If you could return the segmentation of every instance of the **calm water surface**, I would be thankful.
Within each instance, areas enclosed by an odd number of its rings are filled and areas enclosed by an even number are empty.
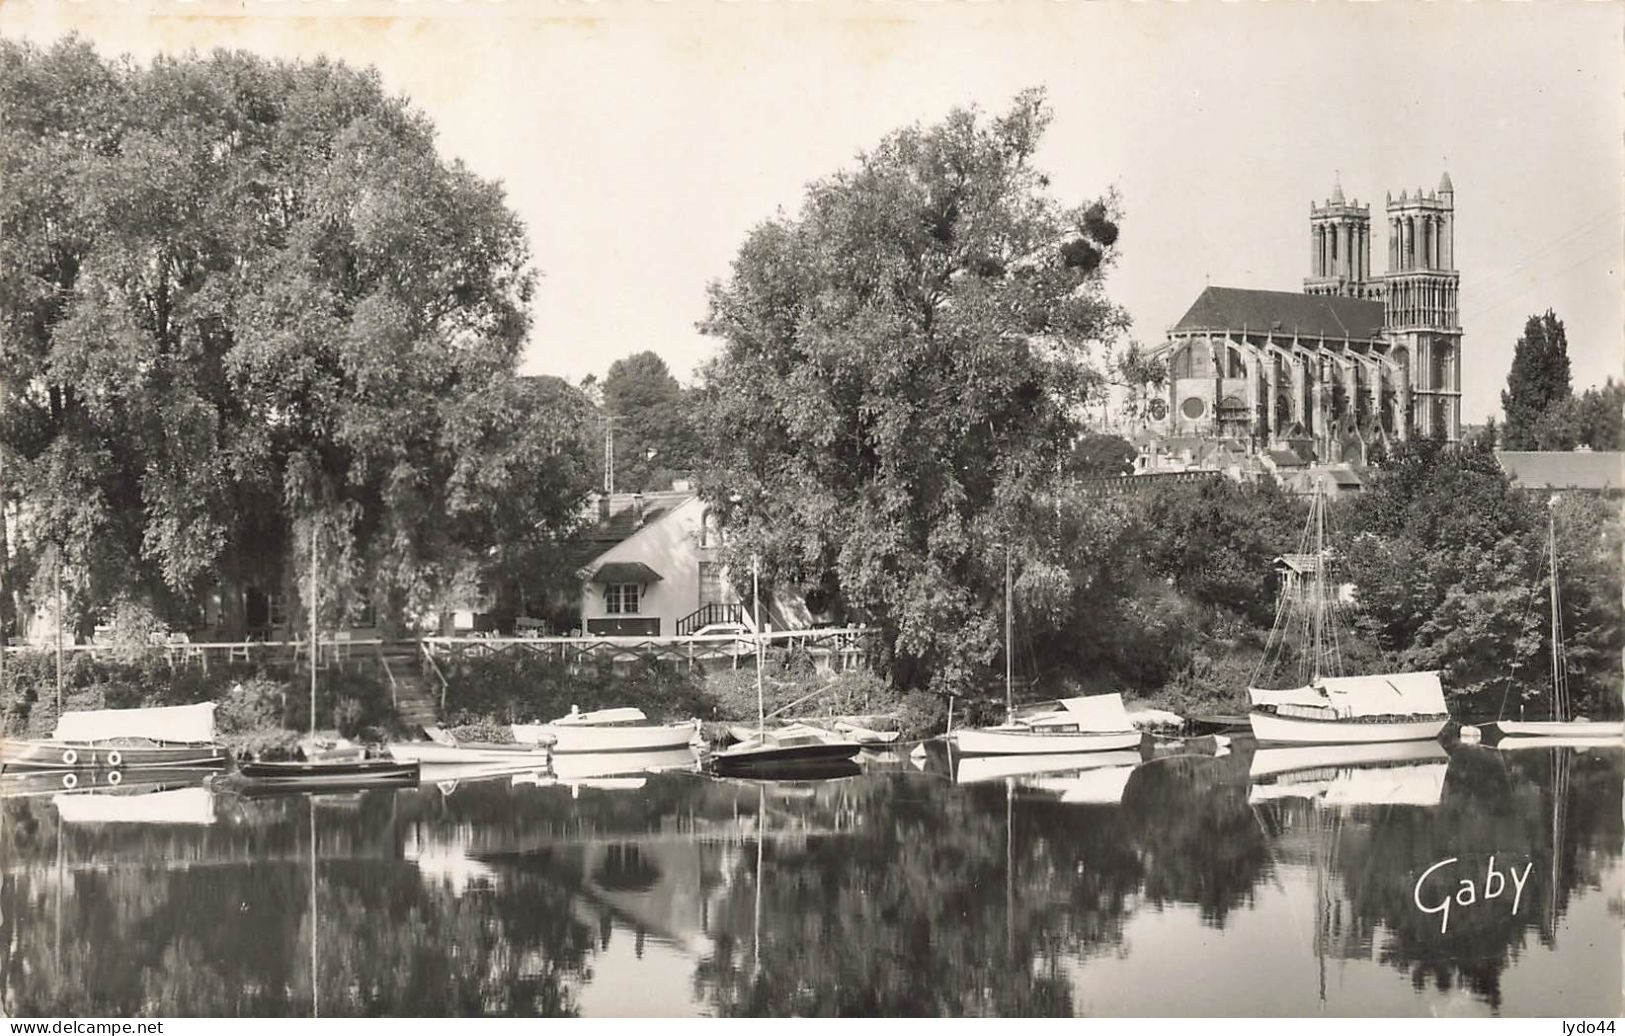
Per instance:
[[[0,778],[0,1008],[8,1015],[1250,1014],[1615,1015],[1621,1008],[1623,751],[1414,747],[1369,751],[1254,752],[1244,744],[1229,756],[1042,761],[869,758],[860,775],[819,783],[721,781],[682,771],[622,775],[581,761],[565,778],[503,777],[342,796],[249,798],[182,781],[67,793],[47,781]],[[1454,895],[1446,927],[1413,900],[1423,871],[1453,857],[1421,886],[1425,906]],[[1525,875],[1515,911],[1512,873]]]

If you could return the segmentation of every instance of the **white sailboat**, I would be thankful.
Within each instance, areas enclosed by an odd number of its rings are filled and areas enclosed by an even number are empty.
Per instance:
[[[1006,722],[991,727],[965,728],[948,733],[947,738],[961,753],[972,755],[1046,755],[1135,749],[1141,745],[1142,733],[1131,724],[1119,694],[1084,696],[1017,707],[1013,704],[1013,591],[1011,558],[1006,550],[1005,601]]]
[[[1540,738],[1542,745],[1550,744],[1551,739],[1560,739],[1577,746],[1619,745],[1625,740],[1625,722],[1595,722],[1582,717],[1570,718],[1571,711],[1562,630],[1559,581],[1555,540],[1555,519],[1549,502],[1548,511],[1548,557],[1551,571],[1550,594],[1552,689],[1552,719],[1544,721],[1500,720],[1485,725],[1505,738]]]
[[[1249,686],[1251,729],[1259,742],[1314,743],[1393,742],[1436,738],[1450,719],[1437,671],[1342,676],[1335,617],[1330,614],[1326,574],[1329,558],[1325,545],[1325,506],[1323,489],[1317,485],[1304,535],[1305,547],[1312,541],[1315,552],[1298,554],[1314,577],[1306,594],[1301,587],[1283,586],[1283,601],[1259,670],[1269,663],[1273,648],[1283,647],[1286,625],[1300,622],[1306,629],[1309,651],[1301,664],[1308,683],[1283,690]]]

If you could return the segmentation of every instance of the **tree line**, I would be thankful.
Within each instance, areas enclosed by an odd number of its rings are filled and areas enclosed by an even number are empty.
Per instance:
[[[1052,114],[1042,91],[1025,92],[999,114],[971,108],[893,132],[746,236],[728,274],[712,285],[703,327],[719,350],[686,388],[652,351],[633,354],[582,385],[516,373],[535,274],[529,235],[494,184],[437,154],[432,124],[375,76],[334,62],[281,63],[238,52],[109,62],[75,39],[45,49],[0,41],[1,166],[10,189],[0,198],[1,492],[9,505],[0,623],[61,595],[81,628],[119,600],[183,626],[214,596],[230,629],[249,585],[302,594],[313,547],[324,578],[323,622],[374,607],[392,628],[493,594],[512,610],[572,586],[566,547],[591,492],[604,487],[604,441],[612,441],[616,488],[654,490],[690,478],[728,527],[727,561],[761,555],[766,579],[822,612],[878,628],[883,672],[931,715],[953,694],[978,702],[1002,698],[1004,577],[1012,571],[1022,691],[1174,689],[1192,703],[1242,688],[1276,606],[1272,558],[1297,544],[1304,504],[1274,486],[1212,482],[1102,498],[1098,478],[1129,469],[1135,448],[1087,427],[1110,382],[1154,380],[1156,364],[1125,339],[1129,318],[1105,290],[1121,235],[1118,197],[1063,201],[1034,161]],[[1368,663],[1440,665],[1463,694],[1495,695],[1499,670],[1538,676],[1539,615],[1521,620],[1545,524],[1538,507],[1513,493],[1487,449],[1446,450],[1415,443],[1389,456],[1345,521]],[[1564,503],[1560,567],[1583,684],[1617,674],[1620,629],[1616,533],[1599,506]]]

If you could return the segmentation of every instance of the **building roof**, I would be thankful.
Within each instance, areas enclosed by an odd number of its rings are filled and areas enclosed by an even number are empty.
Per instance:
[[[1601,492],[1625,491],[1625,453],[1600,451],[1551,452],[1535,451],[1495,451],[1497,461],[1512,480],[1516,488],[1528,490],[1583,490]]]
[[[662,580],[662,576],[643,562],[637,561],[611,561],[600,565],[591,575],[591,581],[603,584],[621,584],[634,583],[645,585]]]
[[[639,530],[659,520],[696,496],[694,492],[673,490],[643,493],[594,494],[583,507],[583,516],[589,523],[572,536],[567,546],[569,563],[576,568],[580,568]]]
[[[1267,457],[1279,467],[1304,467],[1307,463],[1294,449],[1277,447],[1266,450]]]
[[[1375,340],[1382,335],[1384,303],[1341,296],[1319,296],[1300,293],[1210,286],[1203,291],[1172,330],[1179,331],[1231,331],[1268,332],[1312,338],[1325,337],[1342,339]]]

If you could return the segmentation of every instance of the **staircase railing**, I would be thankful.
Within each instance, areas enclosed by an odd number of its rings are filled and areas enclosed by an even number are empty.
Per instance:
[[[717,623],[745,623],[745,610],[742,604],[710,603],[703,606],[678,620],[674,629],[678,636],[688,636],[705,626]]]

